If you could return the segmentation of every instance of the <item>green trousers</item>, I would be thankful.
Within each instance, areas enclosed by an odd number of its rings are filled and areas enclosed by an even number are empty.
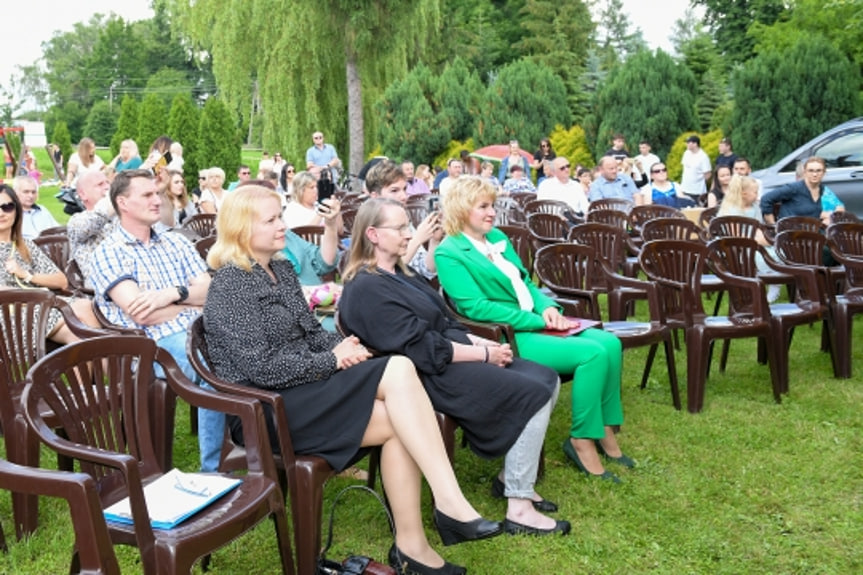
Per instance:
[[[571,394],[572,411],[570,437],[581,439],[601,439],[605,434],[604,426],[620,425],[624,422],[620,395],[622,368],[622,347],[619,339],[612,334],[598,329],[588,329],[576,336],[561,337],[533,332],[516,332],[516,340],[520,357],[545,365],[555,370],[565,378],[572,375],[573,379]]]

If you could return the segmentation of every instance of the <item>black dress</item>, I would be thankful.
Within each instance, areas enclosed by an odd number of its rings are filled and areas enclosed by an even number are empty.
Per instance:
[[[214,372],[223,379],[245,385],[277,390],[283,397],[295,453],[320,455],[337,471],[346,468],[361,455],[361,441],[369,422],[378,386],[387,363],[387,358],[375,358],[344,370],[337,370],[336,356],[330,351],[342,340],[339,336],[324,330],[308,307],[291,263],[286,260],[273,260],[270,267],[277,278],[276,282],[256,263],[250,272],[229,265],[215,271],[203,313],[208,349]],[[234,429],[237,421],[230,421]]]
[[[339,305],[340,322],[345,331],[356,335],[368,346],[382,353],[406,355],[414,362],[435,409],[456,419],[463,429],[473,451],[481,457],[492,458],[504,455],[514,443],[528,421],[550,398],[557,385],[558,375],[554,371],[539,364],[517,358],[506,368],[480,362],[451,363],[453,355],[451,342],[470,344],[467,329],[449,315],[439,295],[418,275],[392,274],[379,270],[379,274],[363,271],[345,285]]]

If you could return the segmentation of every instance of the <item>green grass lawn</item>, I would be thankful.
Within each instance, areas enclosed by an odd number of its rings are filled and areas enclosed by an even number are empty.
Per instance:
[[[647,350],[625,350],[623,396],[626,421],[619,439],[624,451],[639,462],[634,471],[610,467],[624,479],[621,486],[587,479],[569,464],[559,448],[568,431],[570,383],[564,384],[546,439],[546,475],[536,489],[561,506],[557,517],[573,522],[570,536],[550,538],[507,537],[443,548],[433,526],[428,489],[424,495],[425,526],[430,541],[448,560],[468,566],[471,574],[660,573],[776,573],[849,574],[863,571],[863,444],[860,413],[863,402],[863,318],[854,325],[854,379],[834,380],[828,355],[819,351],[820,327],[797,328],[790,352],[790,391],[781,404],[774,404],[767,367],[756,364],[755,341],[733,341],[727,373],[719,374],[716,360],[708,382],[703,413],[695,415],[673,409],[663,360],[658,357],[647,390],[638,389]],[[39,531],[28,540],[11,544],[10,554],[0,557],[0,573],[33,574],[66,572],[73,540],[65,503],[42,499]],[[363,552],[382,561],[391,542],[384,518],[371,498],[351,497],[337,518],[334,557]],[[255,532],[213,555],[214,573],[272,574],[278,564],[271,523],[264,523]],[[455,466],[462,488],[481,513],[491,518],[504,518],[505,503],[490,496],[490,483],[501,462],[480,460],[467,449],[458,448]],[[178,407],[175,455],[177,466],[191,471],[197,463],[196,441],[188,432],[188,411]],[[117,548],[124,574],[140,572],[135,549]],[[0,517],[8,534],[12,525],[9,495],[0,493]],[[339,478],[327,483],[325,510],[337,491],[351,482]],[[676,355],[685,407],[685,352]],[[51,466],[55,460],[43,452],[43,466]],[[47,190],[40,200],[52,209]]]

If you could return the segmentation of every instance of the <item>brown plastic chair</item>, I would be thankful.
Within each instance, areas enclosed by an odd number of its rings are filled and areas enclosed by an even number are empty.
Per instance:
[[[817,233],[824,230],[822,221],[818,218],[803,216],[787,216],[776,221],[775,228],[776,234],[786,231],[800,230],[813,232]]]
[[[341,237],[350,237],[352,231],[353,223],[355,219],[358,209],[356,208],[349,208],[347,209],[342,209],[340,213],[342,218],[343,227]]]
[[[527,221],[527,227],[534,240],[534,244],[537,249],[543,246],[565,241],[565,239],[570,227],[566,220],[560,215],[543,213],[528,214]]]
[[[685,215],[678,209],[671,206],[656,204],[633,206],[629,214],[629,226],[631,231],[631,235],[640,240],[642,229],[646,222],[658,218],[669,218],[686,219]]]
[[[660,217],[649,220],[644,223],[640,233],[644,242],[662,239],[676,239],[690,241],[695,241],[703,243],[707,240],[703,231],[697,224],[685,218],[671,217],[673,218]]]
[[[321,457],[313,455],[299,455],[294,453],[282,396],[277,392],[232,383],[218,377],[211,369],[202,317],[198,317],[189,328],[186,350],[191,363],[198,374],[215,389],[223,394],[256,400],[267,406],[267,416],[272,418],[275,434],[273,445],[279,451],[273,455],[276,467],[283,475],[280,481],[287,486],[285,495],[290,496],[298,570],[301,574],[315,572],[316,559],[321,548],[321,533],[323,502],[323,488],[326,481],[335,475],[335,470]],[[229,472],[245,469],[247,448],[236,444],[227,433],[221,454],[220,471]],[[370,486],[374,486],[374,477],[369,473]]]
[[[405,206],[407,212],[411,222],[415,228],[419,226],[429,214],[428,201],[415,201],[409,200]]]
[[[603,322],[602,329],[614,334],[620,339],[624,349],[650,345],[641,383],[642,390],[646,387],[658,345],[662,343],[664,347],[673,403],[677,410],[681,408],[671,332],[664,320],[655,286],[649,282],[623,276],[602,260],[597,259],[595,250],[592,246],[574,243],[567,243],[543,247],[537,252],[535,265],[537,274],[546,286],[560,296],[583,303],[586,312],[577,316],[602,321],[597,291],[590,288],[589,279],[591,271],[598,267],[605,276],[605,284],[610,286],[612,293],[626,290],[647,299],[651,318],[649,322],[641,322],[620,320]]]
[[[699,215],[697,223],[702,229],[707,229],[709,223],[712,219],[718,215],[719,207],[718,205],[709,208],[705,208]]]
[[[523,192],[519,193],[515,193],[510,196],[513,200],[517,202],[523,211],[527,203],[536,199],[536,193],[532,192]]]
[[[592,210],[587,213],[587,223],[600,223],[613,226],[625,231],[629,230],[629,212],[617,209],[607,208],[609,209]]]
[[[854,213],[842,210],[844,211],[834,211],[831,215],[831,224],[846,223],[861,223],[861,219],[856,215]]]
[[[216,214],[199,213],[187,218],[179,228],[190,232],[199,238],[207,237],[216,233]]]
[[[94,297],[95,293],[93,289],[85,286],[85,279],[78,263],[74,258],[70,258],[68,263],[64,271],[68,281],[68,290],[76,297],[81,297],[91,299]]]
[[[358,209],[361,204],[367,199],[367,196],[362,195],[358,193],[347,193],[341,200],[341,206],[342,210],[349,209]]]
[[[503,225],[526,226],[526,215],[518,202],[511,197],[507,196],[498,196],[495,201],[494,205],[496,213],[495,220],[495,226],[499,227]]]
[[[687,395],[688,409],[692,414],[702,411],[704,394],[713,341],[717,339],[730,339],[754,337],[768,338],[767,347],[774,396],[779,402],[781,391],[776,366],[776,355],[770,340],[770,316],[760,282],[755,279],[722,276],[728,286],[752,290],[753,311],[747,318],[739,318],[731,314],[727,316],[710,316],[705,313],[702,301],[701,279],[704,274],[707,257],[707,248],[703,244],[678,240],[655,240],[645,243],[639,257],[642,269],[652,281],[657,283],[661,302],[669,327],[684,329],[685,334],[687,357]]]
[[[39,467],[39,446],[38,439],[24,422],[21,398],[25,384],[27,369],[46,354],[47,321],[49,312],[52,307],[59,309],[67,326],[77,336],[82,338],[106,335],[104,331],[93,329],[81,323],[69,306],[48,290],[30,290],[8,289],[0,291],[0,425],[3,431],[6,449],[6,458],[11,462],[30,467]],[[38,521],[38,501],[35,496],[13,493],[12,500],[16,532],[19,536],[34,531]],[[57,423],[52,413],[44,408],[44,416],[49,425]],[[71,470],[69,459],[59,458],[58,464],[62,469]]]
[[[75,546],[70,567],[70,573],[79,573],[107,575],[120,575],[120,568],[113,549],[93,478],[83,473],[56,471],[20,466],[0,458],[0,488],[16,493],[25,493],[38,496],[48,496],[66,499],[70,509],[73,530],[75,534]],[[6,551],[7,547],[2,528],[0,525],[0,550]]]
[[[538,213],[553,214],[563,216],[565,211],[572,211],[571,206],[567,203],[559,200],[543,199],[535,199],[526,203],[523,209],[525,214],[528,216]]]
[[[834,375],[840,378],[850,378],[852,374],[852,329],[854,316],[863,313],[863,224],[854,222],[832,224],[827,230],[828,245],[834,258],[846,269],[844,290],[836,295],[832,310],[835,329],[835,349],[836,361]]]
[[[194,242],[194,246],[201,258],[206,261],[208,253],[211,248],[215,243],[217,239],[217,235],[211,235],[209,236],[203,237]]]
[[[278,485],[261,405],[256,401],[201,389],[183,375],[172,356],[148,338],[136,336],[109,336],[80,341],[58,350],[36,363],[28,373],[28,386],[24,394],[27,421],[46,445],[57,452],[75,458],[83,471],[95,480],[101,504],[105,507],[129,496],[134,526],[109,522],[108,529],[113,543],[139,547],[143,573],[189,573],[196,562],[202,557],[205,571],[209,554],[247,532],[268,517],[274,521],[282,573],[295,573],[282,493]],[[162,477],[163,471],[154,451],[148,413],[154,360],[166,372],[166,381],[176,395],[201,407],[241,417],[245,434],[248,473],[242,476],[241,484],[173,529],[159,530],[151,528],[142,486]],[[45,402],[59,417],[61,429],[67,438],[61,437],[46,425],[40,413],[40,402]]]
[[[49,257],[56,266],[61,270],[65,270],[70,258],[70,245],[67,236],[63,235],[53,235],[41,236],[41,235],[33,240]]]
[[[533,270],[533,260],[535,252],[535,247],[533,237],[530,232],[526,227],[509,225],[496,226],[501,231],[505,233],[517,254],[518,254],[523,266],[527,270]]]
[[[621,211],[628,214],[634,205],[632,201],[620,198],[602,198],[590,202],[588,212],[610,210]]]
[[[67,236],[67,226],[63,225],[64,226],[59,226],[47,228],[41,231],[38,237],[44,237],[58,235],[63,236]]]
[[[308,242],[316,245],[320,247],[324,232],[324,226],[300,226],[291,228],[291,231]]]
[[[712,240],[708,245],[708,257],[713,267],[722,279],[728,276],[756,279],[760,278],[755,255],[760,254],[773,269],[790,277],[796,282],[796,301],[789,303],[767,304],[765,295],[760,293],[761,305],[767,305],[770,316],[771,333],[770,344],[776,354],[776,366],[781,393],[787,393],[789,388],[788,356],[795,326],[811,324],[822,320],[830,311],[821,303],[814,270],[779,264],[752,238],[729,237]],[[752,291],[729,286],[729,315],[745,318],[752,316],[754,305]],[[722,372],[726,369],[729,341],[723,343],[720,367]],[[759,362],[764,363],[763,343],[759,350]]]

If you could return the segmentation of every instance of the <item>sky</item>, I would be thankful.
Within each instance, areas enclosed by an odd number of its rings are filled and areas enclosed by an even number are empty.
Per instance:
[[[71,31],[75,22],[86,22],[95,13],[108,14],[113,11],[119,13],[128,22],[152,17],[149,0],[69,0],[28,0],[25,7],[31,16],[25,25],[8,25],[3,27],[3,48],[0,52],[0,82],[7,82],[18,65],[29,65],[42,56],[41,43],[50,40],[55,31]],[[650,48],[660,47],[671,54],[669,36],[675,20],[682,17],[690,0],[623,0],[623,4],[630,16],[630,22],[641,29]]]

